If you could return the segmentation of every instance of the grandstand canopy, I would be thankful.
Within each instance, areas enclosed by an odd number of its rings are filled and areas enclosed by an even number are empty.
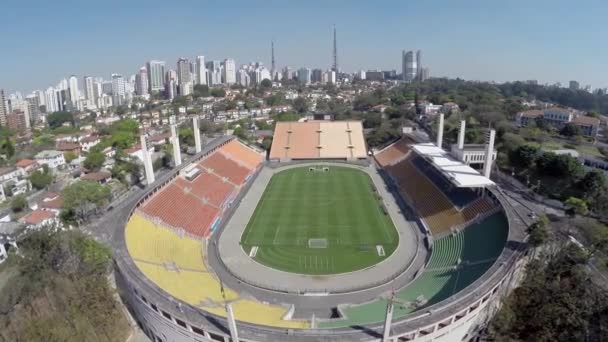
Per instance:
[[[279,160],[304,159],[340,159],[353,160],[366,158],[367,154],[361,121],[310,121],[306,122],[278,122],[275,128],[270,155],[270,159]]]
[[[483,187],[492,185],[496,185],[493,181],[483,176],[476,170],[456,159],[452,157],[449,153],[442,149],[431,143],[425,143],[412,145],[415,152],[424,158],[436,168],[457,187]]]

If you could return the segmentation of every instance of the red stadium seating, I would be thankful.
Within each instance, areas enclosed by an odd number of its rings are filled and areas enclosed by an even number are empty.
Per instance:
[[[211,232],[211,226],[222,216],[227,200],[235,197],[246,180],[262,163],[264,157],[235,140],[233,140],[222,146],[198,163],[201,173],[191,181],[179,175],[174,181],[156,194],[139,209],[146,215],[158,219],[168,226],[177,229],[182,229],[188,234],[199,237],[207,237]]]
[[[221,153],[219,150],[213,153],[199,163],[205,169],[221,177],[226,177],[229,181],[238,186],[242,185],[245,181],[247,177],[252,172],[249,169],[228,158]]]

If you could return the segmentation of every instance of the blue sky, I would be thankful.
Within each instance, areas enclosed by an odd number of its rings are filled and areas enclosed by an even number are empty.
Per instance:
[[[608,23],[608,0],[565,0],[403,0],[399,1],[319,0],[235,0],[229,1],[179,0],[170,1],[110,0],[99,1],[81,0],[2,0],[0,76],[0,89],[27,92],[56,84],[58,80],[71,74],[108,77],[114,72],[131,75],[149,59],[165,60],[172,68],[180,56],[191,58],[201,54],[210,59],[234,58],[238,64],[258,60],[270,65],[270,39],[275,38],[275,52],[278,66],[290,65],[294,68],[302,66],[328,68],[331,64],[331,31],[333,23],[337,26],[340,69],[347,71],[362,69],[400,69],[400,55],[402,49],[422,49],[424,64],[431,68],[431,75],[495,81],[537,79],[542,82],[566,82],[572,78],[597,87],[608,87]]]

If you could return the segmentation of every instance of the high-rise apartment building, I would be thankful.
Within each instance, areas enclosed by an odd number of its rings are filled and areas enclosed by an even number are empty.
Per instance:
[[[232,59],[225,59],[223,63],[223,68],[222,73],[223,83],[230,85],[236,83],[236,68],[235,61]]]
[[[94,81],[92,77],[90,76],[85,76],[84,79],[84,87],[85,97],[88,105],[91,106],[96,105],[96,100],[94,88]]]
[[[162,91],[164,90],[165,62],[156,60],[152,60],[146,63],[148,79],[149,92]]]
[[[421,50],[417,50],[416,55],[416,69],[417,67],[416,74],[416,78],[417,80],[421,80],[422,76],[422,55]]]
[[[180,86],[191,81],[190,66],[189,60],[186,58],[180,58],[177,63],[177,67],[178,83]]]
[[[311,78],[311,82],[314,83],[318,83],[322,82],[323,72],[323,70],[319,69],[313,69],[312,71]]]
[[[5,94],[3,89],[0,89],[0,125],[4,127],[6,126],[7,122],[7,116],[8,112],[6,104],[6,99]]]
[[[207,72],[208,76],[208,85],[214,85],[221,84],[221,78],[222,74],[221,69],[221,65],[220,61],[210,61],[206,63]]]
[[[141,96],[149,94],[148,93],[149,86],[148,83],[148,70],[146,67],[142,67],[136,75],[135,80],[135,90],[136,94]]]
[[[311,70],[308,68],[300,68],[298,71],[298,82],[302,84],[307,85],[311,83]]]
[[[75,75],[71,75],[68,80],[69,94],[70,102],[73,109],[76,109],[77,107],[80,95],[79,96],[78,82],[77,78]]]
[[[417,64],[414,55],[414,51],[402,51],[402,73],[403,81],[410,82],[415,80],[417,76],[418,72]]]
[[[200,84],[205,85],[207,84],[207,79],[205,61],[205,57],[203,56],[197,56],[196,59],[196,84]]]
[[[112,74],[111,76],[112,80],[111,85],[112,83],[112,90],[113,104],[116,105],[121,105],[124,103],[125,95],[125,81],[122,75],[118,74]]]

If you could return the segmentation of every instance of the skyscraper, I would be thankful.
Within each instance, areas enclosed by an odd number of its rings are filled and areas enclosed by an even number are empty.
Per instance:
[[[178,85],[182,86],[183,85],[191,81],[190,69],[189,60],[186,58],[180,58],[177,63]]]
[[[413,51],[402,51],[402,73],[403,81],[410,82],[416,79],[418,71],[417,65],[415,60]]]
[[[93,78],[90,76],[84,76],[84,87],[85,97],[88,104],[89,105],[95,105],[96,103],[96,99],[94,89]]]
[[[118,74],[113,74],[111,75],[112,81],[112,88],[113,104],[116,105],[122,105],[124,101],[125,93],[125,81],[122,75]]]
[[[205,62],[205,57],[203,56],[197,56],[196,59],[196,83],[199,84],[206,85],[207,83],[206,69]]]
[[[147,62],[147,69],[149,92],[159,91],[164,91],[165,62],[161,61],[152,60],[152,61]]]
[[[422,80],[422,59],[421,50],[417,50],[416,55],[416,65],[417,69],[416,74],[416,79],[418,80]]]
[[[223,65],[223,80],[225,84],[232,85],[232,84],[236,83],[236,68],[235,61],[232,59],[225,59]]]
[[[311,83],[311,70],[308,68],[300,68],[297,73],[298,75],[298,82],[302,84],[307,85]]]
[[[211,86],[212,85],[222,84],[221,83],[221,65],[220,61],[210,61],[206,63],[206,64],[208,80],[207,84]]]
[[[136,74],[135,83],[135,90],[136,94],[141,96],[149,94],[148,93],[149,86],[148,83],[148,74],[147,69],[146,67],[142,67],[141,69],[140,67],[138,74]]]
[[[78,81],[76,76],[75,75],[71,75],[68,80],[69,93],[70,101],[74,109],[77,107],[77,104],[79,100],[79,96]]]
[[[5,96],[4,91],[3,89],[0,89],[0,125],[4,127],[6,126],[7,122],[7,115],[6,100]]]

